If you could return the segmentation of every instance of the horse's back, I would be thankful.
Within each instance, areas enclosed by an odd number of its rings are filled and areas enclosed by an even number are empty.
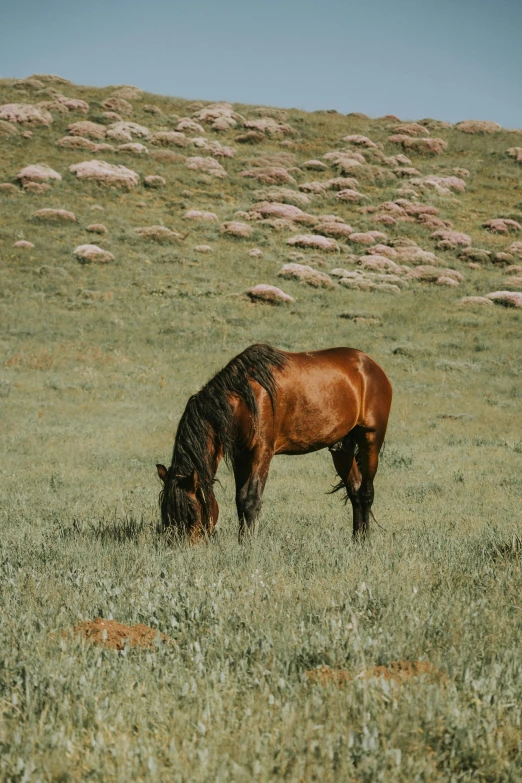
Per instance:
[[[356,377],[362,385],[361,394],[364,406],[369,406],[372,402],[388,410],[391,404],[392,388],[389,378],[377,362],[365,353],[357,349],[339,347],[316,352],[319,361],[324,360],[331,363],[345,372],[350,384]]]
[[[374,386],[373,393],[381,393],[385,396],[391,395],[391,384],[384,370],[369,356],[360,350],[346,347],[336,347],[315,351],[290,353],[284,352],[288,363],[282,370],[277,382],[282,382],[285,375],[294,383],[297,375],[306,380],[311,376],[315,376],[321,385],[329,386],[339,378],[364,394],[369,384]]]

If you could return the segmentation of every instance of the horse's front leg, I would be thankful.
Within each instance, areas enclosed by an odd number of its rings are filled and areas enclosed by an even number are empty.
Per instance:
[[[262,496],[268,475],[272,454],[265,451],[261,452],[243,452],[236,456],[233,466],[236,486],[236,504],[239,521],[239,543],[243,541],[245,533],[253,534],[255,526],[255,522],[260,513],[262,502]]]

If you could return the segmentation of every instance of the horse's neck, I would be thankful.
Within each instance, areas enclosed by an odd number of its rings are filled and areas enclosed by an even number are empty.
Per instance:
[[[223,446],[219,438],[215,436],[209,438],[208,451],[210,458],[209,462],[211,469],[213,478],[217,472],[220,463],[223,458],[224,454]]]
[[[219,437],[215,434],[213,429],[209,426],[210,431],[207,438],[204,461],[205,463],[205,473],[212,479],[214,478],[224,454],[223,446]],[[202,467],[195,464],[192,467],[199,472]],[[175,454],[172,461],[175,462]]]

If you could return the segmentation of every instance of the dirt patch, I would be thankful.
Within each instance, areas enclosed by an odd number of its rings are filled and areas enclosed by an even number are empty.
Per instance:
[[[404,661],[392,662],[389,667],[383,666],[375,666],[359,674],[357,678],[363,678],[368,679],[374,677],[382,677],[389,681],[393,681],[402,684],[408,680],[422,675],[426,675],[433,681],[446,679],[444,674],[433,666],[429,661]]]
[[[339,685],[352,681],[354,679],[354,675],[347,670],[339,669],[333,669],[326,665],[324,665],[306,672],[306,677],[310,682],[325,685],[332,683]]]
[[[159,642],[166,642],[170,641],[166,635],[158,632],[148,626],[141,624],[130,626],[125,625],[114,620],[106,620],[101,617],[93,621],[85,621],[74,628],[75,635],[80,635],[91,643],[121,651],[127,643],[134,647],[139,647],[143,649],[153,649]]]
[[[382,678],[391,682],[402,684],[413,678],[423,675],[428,676],[431,681],[443,681],[447,679],[444,674],[427,661],[408,661],[393,661],[389,666],[375,666],[355,674],[343,669],[333,669],[325,665],[306,672],[306,676],[310,682],[326,685],[331,682],[340,685],[358,679]]]

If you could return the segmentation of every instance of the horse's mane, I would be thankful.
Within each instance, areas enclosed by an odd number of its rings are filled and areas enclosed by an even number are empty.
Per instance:
[[[287,359],[282,352],[268,345],[257,344],[251,346],[235,357],[198,392],[191,396],[179,423],[175,440],[172,463],[178,474],[187,475],[196,469],[201,482],[209,483],[213,477],[209,475],[210,466],[208,462],[208,439],[210,435],[216,446],[221,446],[225,459],[229,460],[233,457],[235,449],[235,434],[233,430],[233,411],[227,395],[237,396],[244,401],[255,425],[258,413],[256,402],[249,380],[255,380],[267,391],[273,407],[276,388],[273,369],[283,367]]]
[[[209,438],[216,448],[221,448],[224,458],[230,462],[236,451],[236,435],[234,431],[233,410],[228,398],[231,394],[242,399],[251,415],[252,425],[256,425],[258,414],[256,400],[248,380],[255,380],[267,391],[273,407],[277,384],[274,377],[274,369],[282,368],[287,362],[284,353],[268,345],[254,344],[235,357],[199,391],[190,397],[179,423],[175,439],[172,461],[171,479],[164,488],[164,501],[169,494],[173,502],[179,509],[184,519],[191,518],[191,509],[187,504],[186,493],[180,493],[177,478],[189,476],[196,470],[205,499],[213,483],[213,467],[209,458]]]

